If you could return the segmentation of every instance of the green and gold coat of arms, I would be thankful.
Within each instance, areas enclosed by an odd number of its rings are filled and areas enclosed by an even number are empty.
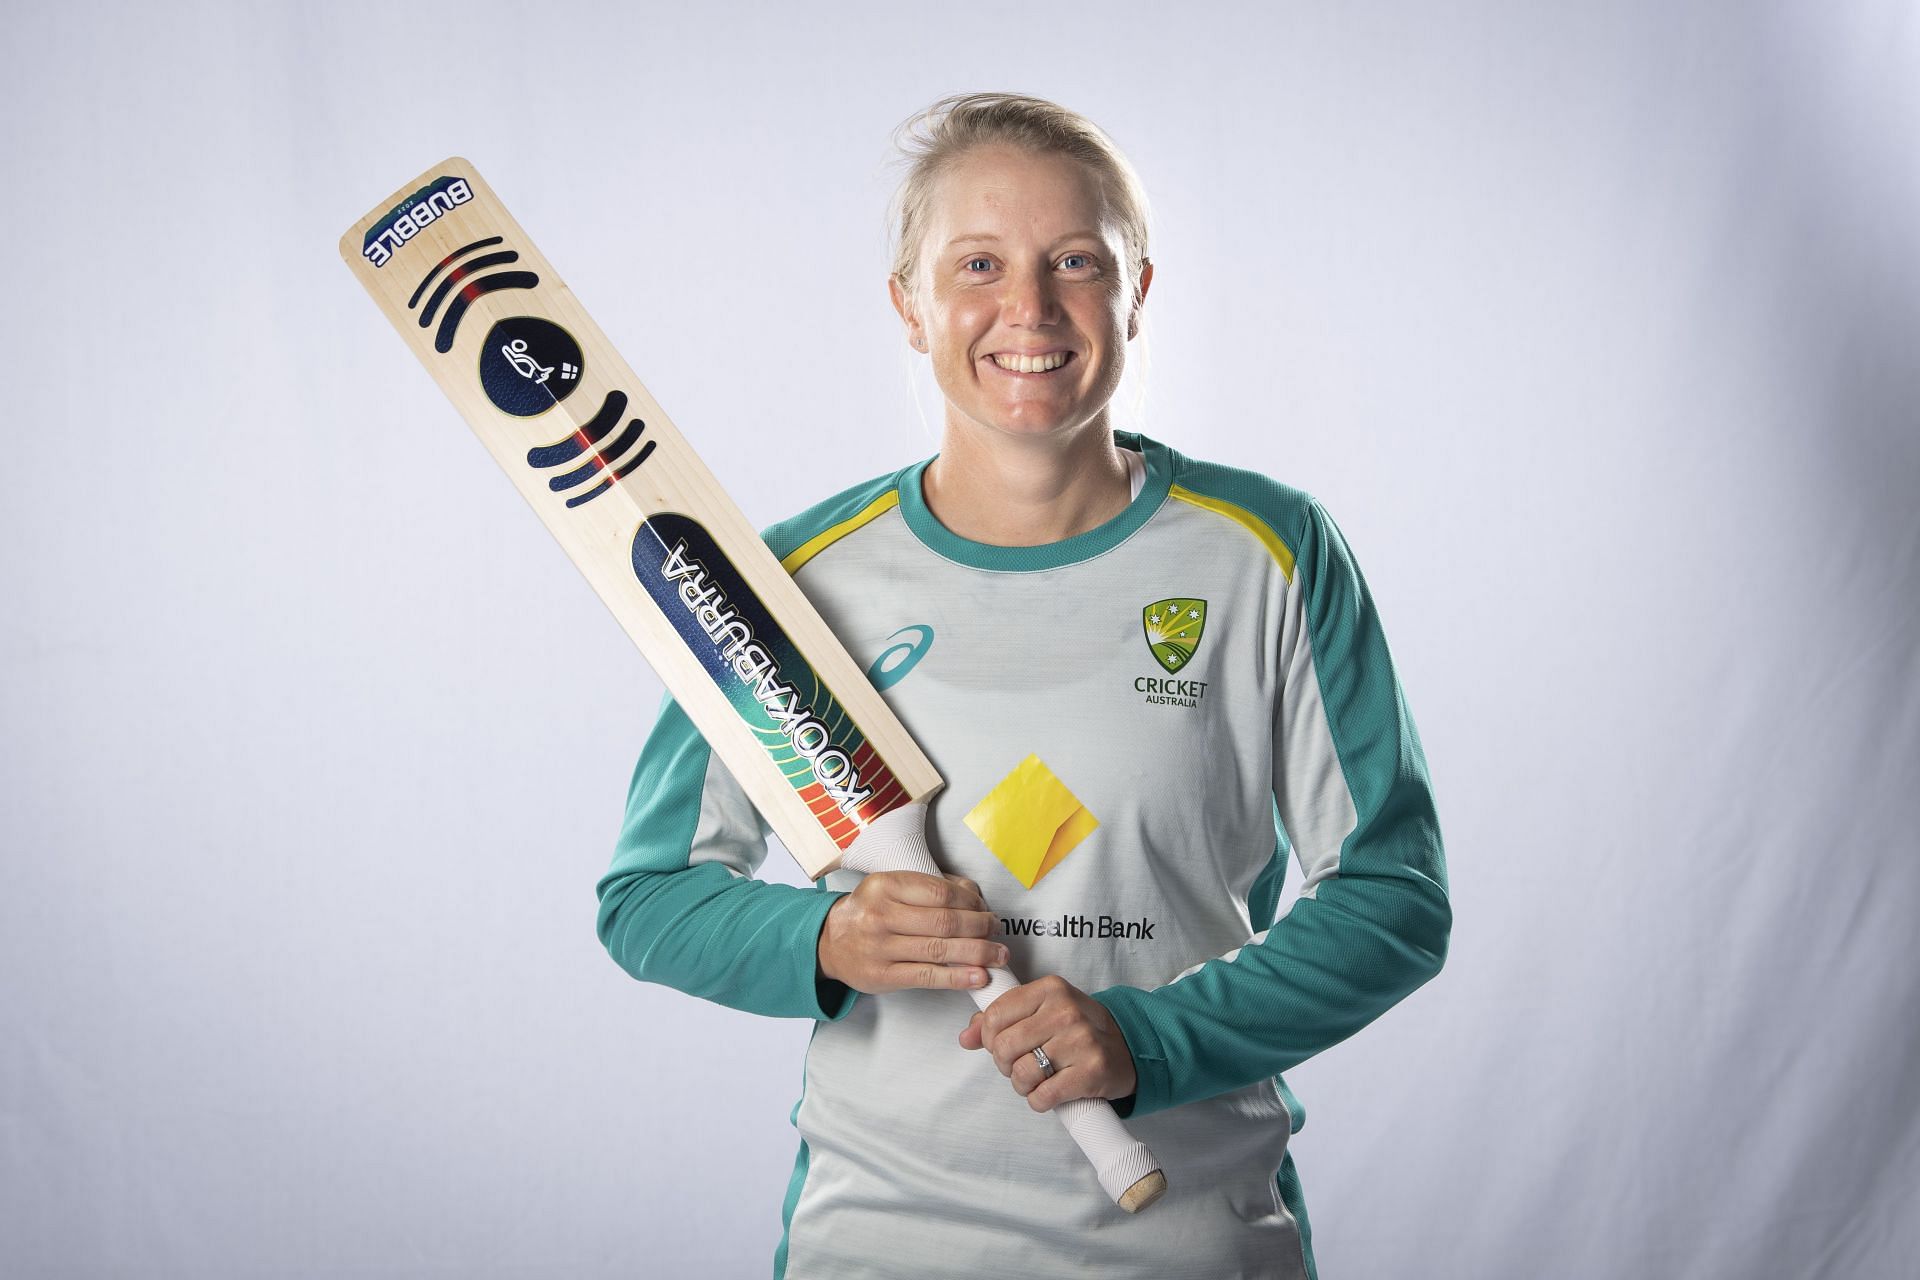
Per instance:
[[[1207,611],[1207,602],[1201,599],[1169,598],[1150,604],[1143,609],[1143,626],[1151,654],[1168,673],[1180,672],[1189,664],[1201,639]]]

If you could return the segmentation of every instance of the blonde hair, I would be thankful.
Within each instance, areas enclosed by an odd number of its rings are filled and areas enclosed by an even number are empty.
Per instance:
[[[895,143],[908,169],[896,193],[889,219],[894,234],[892,272],[904,292],[913,297],[933,191],[938,181],[963,155],[980,146],[1011,145],[1038,154],[1056,153],[1072,157],[1090,168],[1100,183],[1122,239],[1131,294],[1137,296],[1147,254],[1149,212],[1145,192],[1131,164],[1109,136],[1085,116],[1050,101],[1026,95],[987,92],[946,96],[908,119],[895,130]]]

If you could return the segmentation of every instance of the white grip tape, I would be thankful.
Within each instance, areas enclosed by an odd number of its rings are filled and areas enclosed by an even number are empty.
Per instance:
[[[1091,1163],[1105,1192],[1116,1201],[1139,1181],[1160,1167],[1145,1145],[1131,1137],[1107,1100],[1085,1097],[1060,1104],[1051,1109]],[[873,821],[841,859],[841,868],[866,873],[885,871],[912,871],[932,875],[941,874],[926,845],[924,831],[926,804],[905,805]],[[981,1010],[1020,983],[1009,969],[990,967],[988,985],[969,992]]]

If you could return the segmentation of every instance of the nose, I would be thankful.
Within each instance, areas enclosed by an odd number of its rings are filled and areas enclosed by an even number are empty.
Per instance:
[[[1059,311],[1054,279],[1049,271],[1022,270],[1009,273],[1002,299],[1003,316],[1009,325],[1032,328],[1050,326],[1058,319]]]

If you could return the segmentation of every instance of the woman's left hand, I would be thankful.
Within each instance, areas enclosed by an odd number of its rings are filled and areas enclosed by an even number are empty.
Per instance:
[[[987,1049],[1001,1072],[1035,1112],[1045,1112],[1063,1102],[1086,1097],[1121,1099],[1135,1092],[1137,1077],[1130,1050],[1119,1027],[1105,1006],[1056,975],[1020,985],[998,997],[986,1010],[975,1013],[958,1038],[963,1049]],[[1049,1078],[1031,1051],[1041,1047],[1056,1068]]]

